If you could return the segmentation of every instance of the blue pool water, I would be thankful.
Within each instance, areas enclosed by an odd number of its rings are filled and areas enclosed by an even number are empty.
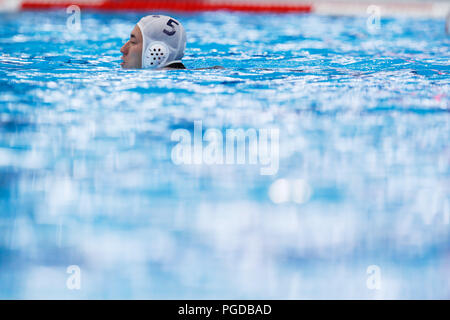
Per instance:
[[[75,33],[66,27],[67,13],[63,10],[50,12],[0,13],[0,298],[287,298],[359,298],[363,299],[404,298],[450,298],[450,37],[444,33],[444,21],[406,18],[382,18],[379,31],[373,33],[367,28],[366,17],[328,17],[313,15],[264,15],[217,13],[175,15],[187,29],[188,43],[184,63],[189,69],[221,65],[224,70],[141,71],[120,69],[120,48],[141,15],[137,13],[81,13],[81,31]],[[212,127],[222,132],[230,128],[279,129],[279,170],[273,175],[261,175],[257,164],[176,165],[170,156],[175,144],[170,135],[181,127],[193,133],[194,121],[202,120],[203,131]],[[79,290],[67,285],[72,264],[81,271]]]

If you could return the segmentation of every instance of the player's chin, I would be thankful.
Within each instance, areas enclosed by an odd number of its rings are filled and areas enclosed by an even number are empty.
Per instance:
[[[128,61],[122,58],[122,63],[121,61],[120,66],[124,69],[128,69],[133,68],[132,63],[131,66],[129,62],[131,61]]]
[[[123,69],[139,69],[139,67],[135,65],[131,64],[130,66],[130,64],[126,62],[123,62],[120,64]]]

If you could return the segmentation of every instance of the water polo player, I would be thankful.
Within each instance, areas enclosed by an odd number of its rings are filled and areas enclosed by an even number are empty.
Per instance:
[[[129,39],[120,50],[123,55],[121,64],[122,68],[136,68],[155,69],[159,68],[180,69],[186,69],[181,61],[186,47],[186,33],[181,23],[171,17],[160,15],[151,15],[143,18],[139,21],[132,31]]]

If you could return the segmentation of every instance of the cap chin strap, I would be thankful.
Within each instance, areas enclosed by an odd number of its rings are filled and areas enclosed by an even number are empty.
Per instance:
[[[159,68],[165,66],[167,61],[169,57],[170,52],[168,47],[165,43],[157,41],[152,41],[149,45],[143,54],[142,59],[143,57],[143,68]]]

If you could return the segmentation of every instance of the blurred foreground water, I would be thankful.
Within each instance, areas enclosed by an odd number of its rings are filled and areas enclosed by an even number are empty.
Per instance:
[[[450,66],[450,38],[444,33],[444,21],[400,18],[383,20],[377,33],[367,31],[366,18],[324,17],[313,15],[257,15],[216,13],[176,16],[187,29],[188,43],[184,62],[189,69],[220,65],[225,70],[148,71],[120,70],[120,49],[140,16],[133,13],[99,14],[81,12],[81,32],[71,32],[67,27],[65,10],[43,13],[0,13],[0,298],[173,298],[354,298],[369,299],[398,298],[450,298]],[[175,165],[171,158],[173,130],[183,128],[193,132],[195,120],[202,120],[203,129],[216,128],[223,132],[228,128],[279,129],[279,171],[274,175],[260,175],[260,165]],[[80,289],[70,290],[73,269],[81,272]]]

